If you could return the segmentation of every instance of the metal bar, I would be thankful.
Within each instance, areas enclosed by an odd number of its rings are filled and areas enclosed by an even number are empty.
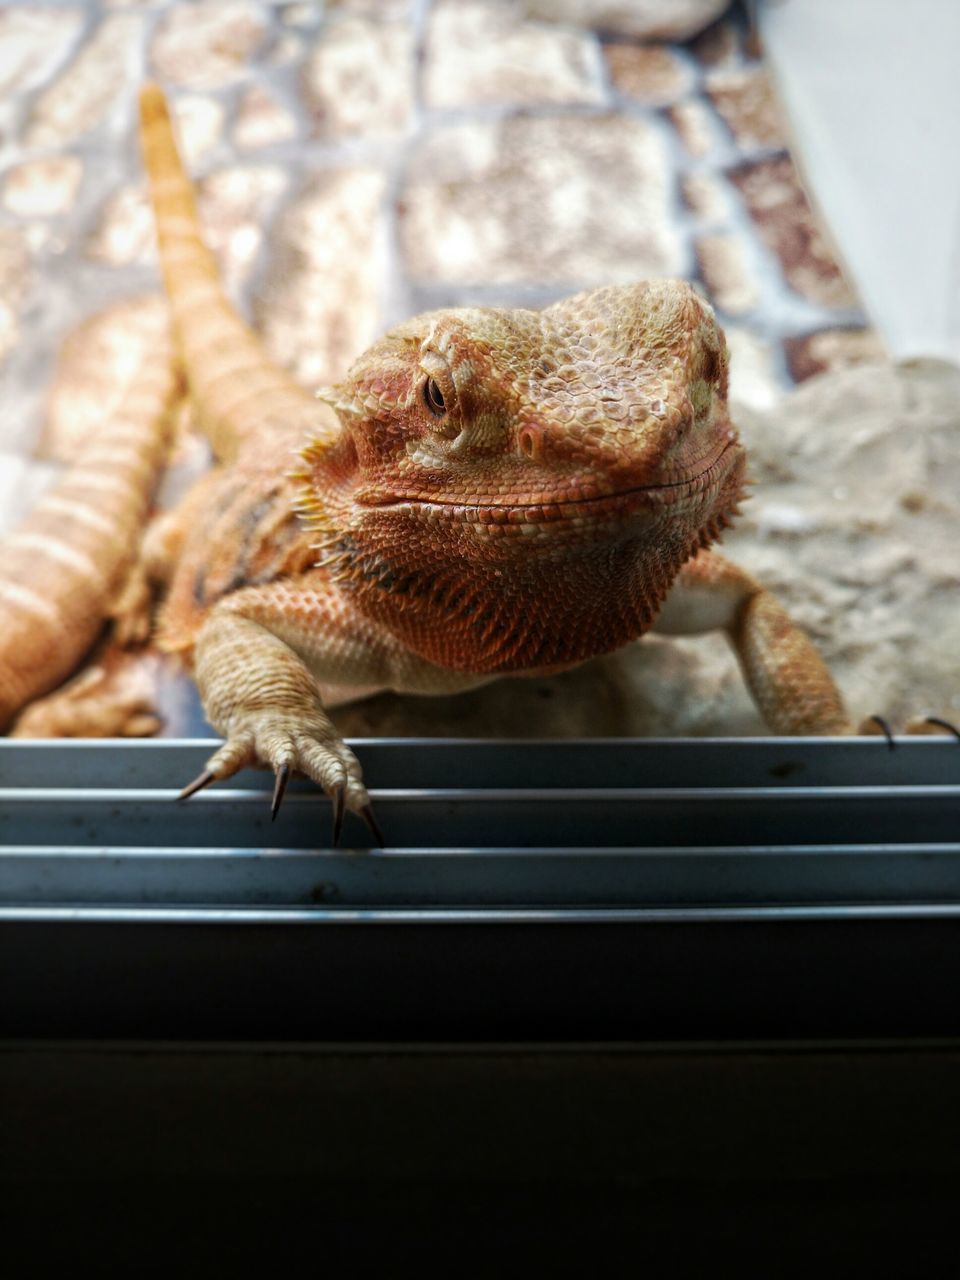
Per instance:
[[[0,919],[0,1037],[172,1040],[462,1041],[705,1040],[956,1035],[960,1029],[960,914],[949,908],[677,913],[665,920],[659,913],[469,913],[342,917],[305,912],[166,913],[145,919],[139,911],[43,914]]]
[[[203,765],[210,743],[0,743],[0,1036],[297,1039],[627,1039],[631,1040],[958,1034],[960,1024],[960,747],[950,738],[899,742],[893,753],[880,741],[494,743],[401,741],[357,744],[391,848],[370,854],[366,830],[351,816],[343,832],[348,851],[329,851],[330,803],[308,784],[293,785],[276,824],[269,823],[268,775],[249,772],[180,806],[171,797]]]
[[[839,786],[858,785],[960,785],[960,745],[951,737],[900,737],[893,752],[882,738],[707,740],[516,740],[396,739],[350,740],[374,789],[509,788],[522,778],[526,787],[564,788],[687,787],[701,783],[717,787]],[[217,744],[213,741],[152,740],[34,741],[0,739],[0,788],[48,788],[179,789],[198,773]],[[242,789],[267,789],[273,784],[266,772],[250,770],[239,773],[234,784]]]
[[[627,790],[564,792],[374,792],[378,815],[392,847],[533,846],[659,846],[772,844],[944,843],[960,835],[960,787],[914,787],[894,788],[836,788],[677,791]],[[116,793],[39,791],[0,795],[0,844],[188,845],[327,848],[330,840],[329,803],[318,794],[293,795],[276,825],[271,823],[265,796],[258,791],[212,790],[186,804],[176,804],[167,793],[129,792],[122,801]],[[342,837],[345,847],[369,848],[371,836],[357,819],[349,818]]]
[[[166,908],[227,909],[286,908],[331,911],[470,908],[583,909],[657,908],[854,907],[960,904],[960,844],[846,847],[829,852],[815,846],[784,848],[573,849],[567,848],[377,852],[362,856],[287,850],[264,853],[231,849],[173,848],[61,849],[21,846],[0,851],[0,904],[12,908]]]

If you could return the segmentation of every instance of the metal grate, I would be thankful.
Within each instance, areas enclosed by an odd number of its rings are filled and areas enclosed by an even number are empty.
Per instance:
[[[9,1033],[186,1034],[410,1035],[549,1034],[590,1026],[593,1034],[698,1034],[739,1024],[751,989],[751,1034],[802,1011],[800,973],[820,972],[829,1005],[862,964],[909,966],[947,926],[951,946],[927,995],[960,966],[960,747],[951,739],[919,738],[888,748],[883,740],[514,741],[384,740],[356,742],[389,848],[371,851],[365,827],[348,817],[341,850],[330,849],[330,804],[311,784],[292,783],[277,823],[269,822],[270,777],[252,771],[179,805],[172,797],[212,750],[207,742],[0,743],[0,1029]],[[893,1009],[869,984],[849,994],[848,1016]],[[905,927],[924,929],[921,949],[906,943]],[[930,1013],[925,994],[911,1009]],[[804,995],[815,1024],[812,986]]]

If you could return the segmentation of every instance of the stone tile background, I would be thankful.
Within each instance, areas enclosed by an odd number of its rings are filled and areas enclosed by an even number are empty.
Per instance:
[[[158,76],[172,93],[190,166],[199,181],[204,215],[231,292],[253,315],[273,351],[307,381],[330,381],[384,327],[419,309],[452,303],[543,304],[577,288],[653,275],[679,274],[698,281],[729,327],[736,396],[753,405],[770,404],[795,378],[871,356],[878,349],[799,187],[763,63],[745,52],[744,25],[737,9],[685,43],[659,43],[629,34],[649,10],[710,13],[724,7],[715,1],[635,7],[634,21],[613,25],[632,7],[570,2],[558,8],[522,0],[381,0],[267,4],[244,0],[155,3],[143,0],[91,0],[87,3],[10,5],[0,12],[0,450],[26,471],[40,439],[55,350],[76,325],[112,299],[155,287],[154,248],[134,132],[135,91],[146,74]],[[15,518],[9,484],[2,486],[4,523]],[[569,22],[543,21],[547,12],[567,14]],[[574,20],[606,22],[602,34]]]
[[[135,93],[145,75],[159,77],[172,96],[190,169],[197,176],[203,214],[229,290],[255,320],[272,352],[307,382],[333,380],[382,328],[420,309],[462,303],[541,305],[581,287],[668,273],[694,279],[718,309],[732,347],[732,397],[749,412],[777,406],[796,381],[882,359],[882,345],[868,326],[803,193],[764,64],[750,50],[737,6],[692,37],[688,31],[726,9],[723,0],[676,0],[620,5],[594,0],[336,0],[305,2],[70,0],[0,8],[0,530],[11,525],[47,482],[123,377],[127,298],[157,289],[153,240],[135,139]],[[624,717],[620,654],[601,665],[586,699],[597,732],[749,730],[757,727],[727,657],[703,671],[727,690],[678,725],[668,707],[677,686],[697,681],[687,649],[651,642],[656,682],[642,726]],[[551,730],[546,682],[513,684],[456,700],[474,731],[509,731],[500,712],[519,701],[527,729]],[[426,731],[441,724],[388,708],[378,717],[362,710],[342,723],[352,731]],[[584,731],[584,723],[558,718],[554,729]],[[67,360],[55,371],[56,352],[72,334]],[[822,633],[829,607],[806,620]],[[581,676],[564,677],[571,699]],[[114,302],[116,310],[81,327]]]

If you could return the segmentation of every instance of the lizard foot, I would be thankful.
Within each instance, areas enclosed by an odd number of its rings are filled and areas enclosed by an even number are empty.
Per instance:
[[[233,717],[227,741],[210,757],[202,773],[181,792],[179,798],[186,799],[214,782],[231,777],[241,769],[253,765],[265,765],[275,772],[275,782],[271,802],[271,818],[276,819],[289,779],[295,771],[315,781],[331,799],[333,808],[333,845],[337,845],[346,809],[350,809],[364,821],[379,844],[383,844],[382,834],[374,816],[369,795],[363,782],[360,764],[325,716],[295,716],[274,710],[241,713]]]
[[[111,607],[109,616],[112,620],[113,639],[120,648],[129,648],[146,643],[149,638],[152,626],[153,594],[148,578],[139,566],[135,566]]]
[[[155,705],[160,662],[155,655],[146,653],[128,654],[108,646],[97,660],[57,691],[30,704],[11,728],[11,736],[21,738],[86,737],[147,737],[156,733],[163,726]]]

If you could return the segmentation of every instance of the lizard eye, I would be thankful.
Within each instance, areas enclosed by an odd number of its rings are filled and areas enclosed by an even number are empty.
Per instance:
[[[428,377],[423,385],[423,399],[430,412],[437,417],[443,417],[447,410],[445,399],[440,387],[434,378]]]

